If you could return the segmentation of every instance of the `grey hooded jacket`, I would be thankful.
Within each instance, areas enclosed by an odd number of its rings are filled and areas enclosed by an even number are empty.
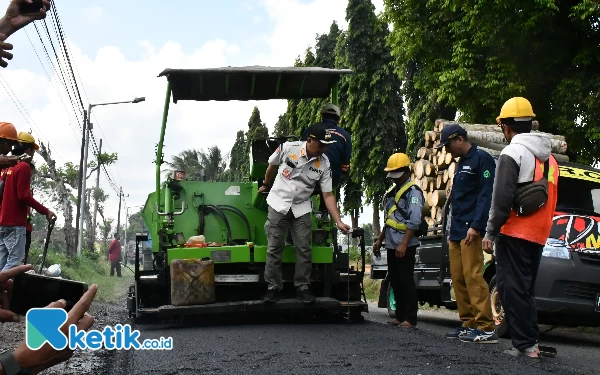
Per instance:
[[[542,133],[525,133],[516,135],[512,140],[510,144],[502,150],[497,162],[496,174],[493,191],[491,208],[486,231],[486,238],[492,240],[499,234],[502,227],[509,218],[513,203],[515,192],[520,184],[533,181],[536,164],[536,158],[543,162],[549,159],[551,152],[551,142],[549,138]]]

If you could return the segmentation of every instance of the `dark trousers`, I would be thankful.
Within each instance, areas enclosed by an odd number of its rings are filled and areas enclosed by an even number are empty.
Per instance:
[[[24,264],[27,264],[28,259],[28,255],[31,243],[31,233],[30,231],[26,231],[26,240],[25,249],[24,260]]]
[[[521,350],[533,346],[539,341],[539,329],[537,323],[537,311],[533,295],[543,248],[541,245],[509,236],[499,236],[496,241],[496,278],[499,295],[505,314],[514,348]]]
[[[417,292],[414,279],[414,268],[416,252],[416,246],[408,247],[404,258],[400,259],[396,258],[395,250],[387,249],[388,273],[390,283],[393,289],[396,305],[396,319],[400,322],[407,321],[413,325],[417,325],[417,317],[418,305]]]
[[[114,271],[116,270],[118,278],[119,277],[121,277],[121,265],[119,261],[111,261],[111,265],[110,276],[114,276]]]
[[[327,207],[326,207],[324,199],[323,194],[320,190],[321,189],[316,187],[315,192],[319,191],[318,192],[320,198],[319,203],[319,207],[318,211],[322,212],[327,211]],[[285,240],[288,244],[293,245],[293,240],[291,235],[291,231],[288,231],[286,236],[286,240]],[[336,185],[334,185],[334,189],[338,189]]]

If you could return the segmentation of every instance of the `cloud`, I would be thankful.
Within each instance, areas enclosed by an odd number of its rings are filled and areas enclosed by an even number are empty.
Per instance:
[[[299,54],[303,58],[306,48],[315,47],[317,34],[327,33],[333,21],[337,22],[338,26],[343,29],[347,29],[346,12],[347,0],[315,0],[311,1],[289,0],[263,0],[262,3],[268,16],[275,24],[269,35],[263,35],[263,39],[270,48],[270,53],[262,54],[257,57],[257,63],[262,65],[281,66],[287,66],[292,65]],[[383,9],[383,0],[372,1],[376,9],[376,13]]]
[[[128,206],[143,205],[155,186],[155,147],[159,139],[166,89],[166,79],[156,77],[166,68],[203,68],[233,65],[246,65],[291,66],[297,55],[302,54],[309,45],[314,46],[316,34],[327,32],[333,19],[345,28],[345,0],[315,0],[311,2],[296,0],[264,0],[265,17],[275,24],[268,35],[262,35],[262,54],[241,56],[239,46],[223,39],[208,40],[191,54],[186,54],[178,43],[168,42],[160,46],[146,40],[138,42],[144,52],[138,60],[127,59],[118,47],[107,45],[97,50],[94,56],[82,54],[81,48],[68,40],[84,104],[110,102],[131,100],[136,97],[145,96],[147,101],[136,104],[124,104],[94,107],[91,118],[97,142],[103,140],[102,151],[118,153],[118,163],[107,169],[116,185],[122,186]],[[80,155],[81,125],[73,112],[71,103],[59,78],[54,75],[51,83],[43,72],[37,75],[26,70],[13,68],[4,70],[0,81],[8,83],[31,118],[27,123],[10,98],[0,94],[0,104],[3,109],[3,121],[12,121],[21,130],[27,130],[31,127],[35,136],[50,145],[57,163],[61,165],[68,161],[78,164]],[[165,138],[164,160],[169,161],[173,155],[190,148],[203,149],[216,145],[226,154],[230,151],[238,130],[246,130],[248,119],[254,106],[258,104],[262,119],[272,131],[279,115],[285,112],[287,103],[281,100],[253,102],[183,102],[171,104]],[[119,202],[117,194],[110,186],[103,172],[100,185],[110,196],[105,205],[106,216],[116,218]],[[86,17],[102,17],[102,8],[92,6],[83,10]],[[368,206],[360,222],[370,221]],[[88,187],[95,184],[95,176],[86,181]],[[90,141],[89,158],[93,157],[93,147]],[[41,157],[36,156],[37,165],[43,164]],[[123,204],[121,222],[125,218]]]
[[[140,61],[127,60],[118,48],[109,46],[99,49],[94,57],[82,54],[78,47],[70,42],[70,48],[82,86],[80,90],[84,103],[101,103],[131,100],[136,97],[145,96],[147,101],[136,104],[124,104],[93,107],[91,118],[97,141],[103,138],[103,152],[118,152],[119,161],[108,170],[115,183],[122,186],[129,205],[144,204],[147,196],[154,189],[155,173],[155,145],[159,139],[162,115],[166,90],[166,79],[156,77],[165,68],[203,68],[230,65],[229,56],[238,52],[238,47],[223,40],[211,40],[190,55],[184,55],[181,46],[175,43],[168,43],[159,48],[146,41],[142,43],[146,50],[146,56]],[[8,84],[31,117],[27,123],[10,99],[0,95],[4,121],[11,121],[21,130],[28,130],[31,125],[35,137],[45,143],[50,143],[53,155],[60,166],[69,161],[79,164],[81,132],[72,110],[68,112],[61,103],[61,97],[56,93],[55,86],[61,94],[68,108],[72,107],[58,80],[53,87],[45,75],[39,76],[24,70],[5,70],[2,76]],[[165,140],[164,159],[169,162],[171,156],[189,148],[205,149],[215,144],[225,153],[229,152],[234,142],[237,130],[245,129],[255,102],[232,102],[214,103],[180,102],[171,106]],[[118,196],[110,187],[103,174],[100,185],[111,195],[106,206],[107,215],[117,217]],[[277,118],[278,110],[264,102],[259,104],[264,115],[263,120]],[[95,178],[90,178],[87,182],[88,187],[95,183]],[[41,157],[36,156],[37,165],[43,163]],[[90,160],[93,148],[90,140]]]
[[[105,13],[104,9],[99,6],[95,5],[94,5],[87,7],[82,10],[82,15],[86,22],[99,23],[100,19],[101,20]]]

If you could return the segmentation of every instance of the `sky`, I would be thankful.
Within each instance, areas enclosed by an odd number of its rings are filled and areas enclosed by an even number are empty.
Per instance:
[[[146,102],[94,107],[91,118],[96,140],[102,139],[103,152],[118,152],[118,161],[107,169],[113,184],[103,172],[100,176],[100,186],[110,195],[105,205],[105,214],[116,219],[119,206],[118,195],[111,186],[122,187],[125,198],[122,208],[121,223],[125,221],[125,207],[129,207],[129,214],[139,210],[155,187],[155,147],[159,139],[167,79],[157,77],[165,68],[199,68],[258,65],[273,66],[293,66],[295,58],[314,45],[317,34],[326,33],[334,19],[343,30],[347,28],[345,17],[347,0],[224,0],[216,2],[169,2],[153,0],[128,2],[115,0],[91,1],[60,0],[55,3],[63,34],[69,46],[71,61],[84,105],[132,100],[136,97],[146,97]],[[0,68],[0,121],[13,122],[19,131],[30,131],[39,140],[48,144],[59,167],[68,161],[79,165],[81,146],[81,124],[73,109],[73,105],[62,84],[60,71],[48,62],[46,51],[54,59],[53,46],[60,55],[59,45],[50,46],[42,24],[38,20],[36,29],[32,23],[6,40],[14,45],[13,58],[6,69]],[[224,152],[230,152],[238,130],[247,130],[247,123],[255,104],[259,107],[263,121],[272,132],[278,116],[286,111],[287,101],[273,100],[256,102],[181,102],[171,105],[165,139],[164,160],[169,161],[173,155],[190,148],[203,149],[217,145]],[[366,206],[359,221],[361,225],[372,221],[372,210]],[[377,12],[383,11],[383,0],[373,0]],[[95,184],[95,175],[86,180],[87,188]],[[38,154],[34,160],[38,166],[44,162]],[[46,50],[41,45],[38,30],[44,39]],[[52,22],[47,18],[48,27],[53,34]],[[89,156],[95,150],[90,141]],[[350,219],[344,216],[344,221],[350,225]]]

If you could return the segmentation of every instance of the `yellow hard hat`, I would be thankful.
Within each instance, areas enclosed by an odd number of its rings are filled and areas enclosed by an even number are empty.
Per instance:
[[[387,164],[387,167],[383,170],[387,172],[396,170],[404,167],[408,167],[411,163],[409,158],[406,154],[402,153],[395,153],[389,157]]]
[[[34,138],[30,133],[24,132],[19,132],[18,135],[18,141],[21,143],[31,143],[34,145],[34,149],[37,150],[39,150],[39,146],[35,143],[35,139]]]
[[[521,97],[513,97],[505,102],[502,107],[500,115],[495,119],[498,123],[500,119],[509,118],[525,118],[529,117],[531,118],[535,117],[532,107],[531,103],[525,98]]]

